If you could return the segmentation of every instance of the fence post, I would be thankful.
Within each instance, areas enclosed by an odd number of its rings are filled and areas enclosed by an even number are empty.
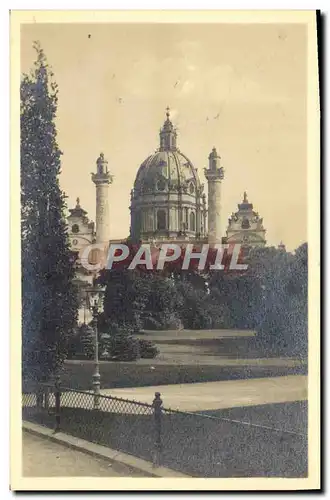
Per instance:
[[[60,377],[58,374],[55,378],[55,427],[54,431],[55,433],[60,431],[60,422],[61,402],[60,381]]]
[[[49,390],[49,386],[47,386],[45,387],[44,402],[44,406],[46,411],[49,411],[49,395],[50,391]]]
[[[44,393],[43,389],[41,385],[37,385],[36,390],[36,406],[39,410],[40,409],[43,407],[44,397]]]
[[[156,434],[155,445],[153,464],[155,467],[160,466],[161,462],[161,453],[162,449],[161,440],[161,429],[162,407],[162,401],[160,397],[161,396],[159,392],[156,392],[154,400],[152,405],[154,409],[155,429]]]

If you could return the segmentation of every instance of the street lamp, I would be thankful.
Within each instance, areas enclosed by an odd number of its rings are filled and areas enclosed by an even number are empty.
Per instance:
[[[103,306],[103,295],[105,291],[105,288],[99,286],[87,289],[86,290],[86,301],[87,307],[91,310],[93,318],[93,325],[95,337],[95,354],[94,352],[95,370],[92,379],[93,380],[94,398],[94,409],[99,409],[100,403],[100,383],[99,360],[99,353],[98,330],[98,325],[97,323],[99,314]]]

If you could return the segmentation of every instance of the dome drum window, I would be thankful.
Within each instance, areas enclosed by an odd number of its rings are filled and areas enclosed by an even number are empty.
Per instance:
[[[194,231],[194,232],[196,231],[195,214],[193,211],[191,212],[190,213],[190,231]]]

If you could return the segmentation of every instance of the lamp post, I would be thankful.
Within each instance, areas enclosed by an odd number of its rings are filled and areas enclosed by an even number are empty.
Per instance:
[[[98,329],[98,317],[101,309],[103,305],[103,296],[105,289],[100,287],[95,287],[86,290],[86,299],[88,308],[91,310],[93,318],[93,326],[95,337],[95,345],[94,343],[95,350],[94,354],[95,370],[92,379],[94,394],[94,409],[99,409],[100,403],[100,382],[99,359],[99,352]]]

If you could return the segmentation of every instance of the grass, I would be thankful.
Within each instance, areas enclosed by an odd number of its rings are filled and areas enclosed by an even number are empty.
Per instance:
[[[203,411],[203,414],[214,416],[220,416],[224,418],[228,418],[241,421],[247,421],[255,424],[267,426],[274,428],[279,428],[294,432],[302,433],[307,435],[308,429],[308,414],[307,401],[298,401],[296,402],[277,403],[244,407],[235,407],[227,409]]]
[[[293,434],[285,434],[255,427],[183,413],[164,413],[161,420],[162,464],[193,476],[206,477],[303,477],[307,475],[307,437]],[[156,436],[154,418],[153,414],[123,414],[77,408],[63,407],[61,415],[61,430],[74,436],[89,440],[152,461]],[[54,426],[54,417],[44,412],[37,411],[33,408],[23,408],[23,418],[35,421],[49,427]],[[292,414],[302,411],[299,403],[287,404],[286,411]],[[263,405],[264,417],[273,413],[273,405]],[[252,408],[239,408],[247,417]],[[230,417],[227,410],[222,416]],[[276,426],[284,427],[283,422]],[[219,409],[218,416],[223,414]]]
[[[266,350],[265,346],[261,347],[256,338],[243,337],[237,338],[220,338],[222,339],[212,338],[186,339],[180,338],[176,339],[172,337],[167,338],[163,337],[154,341],[158,347],[164,345],[176,346],[179,350],[183,347],[194,347],[198,348],[201,355],[209,355],[223,357],[222,356],[242,359],[249,358],[266,358],[291,357],[288,353],[280,352],[274,348]]]
[[[180,384],[198,382],[219,381],[252,378],[279,376],[293,374],[305,374],[307,370],[306,367],[278,367],[256,366],[223,367],[208,365],[183,365],[155,364],[154,369],[149,365],[145,365],[132,362],[104,362],[100,364],[101,385],[102,389],[111,388],[136,387],[171,384]],[[92,377],[94,370],[94,365],[92,362],[80,361],[71,362],[67,361],[61,373],[62,386],[74,389],[88,390],[92,388]]]

